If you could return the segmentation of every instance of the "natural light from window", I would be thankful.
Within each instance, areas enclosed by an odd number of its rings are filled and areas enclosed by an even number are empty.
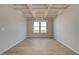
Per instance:
[[[33,32],[36,33],[46,33],[47,31],[47,22],[45,21],[34,21],[33,26]]]

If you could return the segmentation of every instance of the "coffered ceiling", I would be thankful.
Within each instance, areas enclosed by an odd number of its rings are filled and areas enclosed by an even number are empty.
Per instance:
[[[44,18],[49,18],[47,19],[52,18],[54,19],[55,18],[63,12],[69,5],[65,4],[15,4],[14,3],[13,8],[22,14],[25,18],[30,19],[35,18],[33,19]]]

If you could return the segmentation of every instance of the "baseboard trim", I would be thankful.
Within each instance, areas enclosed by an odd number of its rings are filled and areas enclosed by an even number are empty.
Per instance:
[[[63,42],[56,39],[56,40],[62,44],[70,49],[77,54],[79,54],[79,52],[74,49],[68,45],[64,43]]]
[[[7,51],[18,44],[24,40],[26,39],[22,39],[22,40],[16,42],[15,44],[11,45],[7,48],[0,52],[0,55]]]

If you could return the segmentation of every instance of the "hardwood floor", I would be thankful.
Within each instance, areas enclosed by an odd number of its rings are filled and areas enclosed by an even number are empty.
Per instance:
[[[46,38],[28,38],[30,39],[26,39],[14,47],[7,51],[8,52],[3,53],[3,55],[76,55],[76,53],[75,53],[71,50],[60,43],[54,39]]]

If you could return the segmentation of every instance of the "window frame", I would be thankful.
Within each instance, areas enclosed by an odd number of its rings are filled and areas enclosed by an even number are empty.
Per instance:
[[[34,22],[38,22],[40,21],[35,21],[37,20],[33,21],[33,33],[39,33],[39,29],[38,32],[35,32],[34,28],[36,27],[40,27],[38,26],[34,26]],[[40,25],[40,24],[39,23],[39,25]]]
[[[47,20],[39,20],[41,21],[37,20],[34,20],[33,23],[33,31],[31,32],[36,33],[47,33],[47,27],[48,25]],[[39,27],[39,32],[34,32],[34,27]],[[46,32],[41,32],[41,27],[46,27]],[[34,26],[34,22],[39,22],[39,26]],[[46,22],[46,26],[41,26],[41,22]]]
[[[39,23],[46,22],[46,26],[43,26],[39,25],[41,26],[40,29],[41,34],[42,33],[47,33],[47,25],[47,21],[43,20],[45,21],[42,21]],[[45,27],[46,29],[46,31],[44,32],[42,32],[41,28],[43,27]]]

